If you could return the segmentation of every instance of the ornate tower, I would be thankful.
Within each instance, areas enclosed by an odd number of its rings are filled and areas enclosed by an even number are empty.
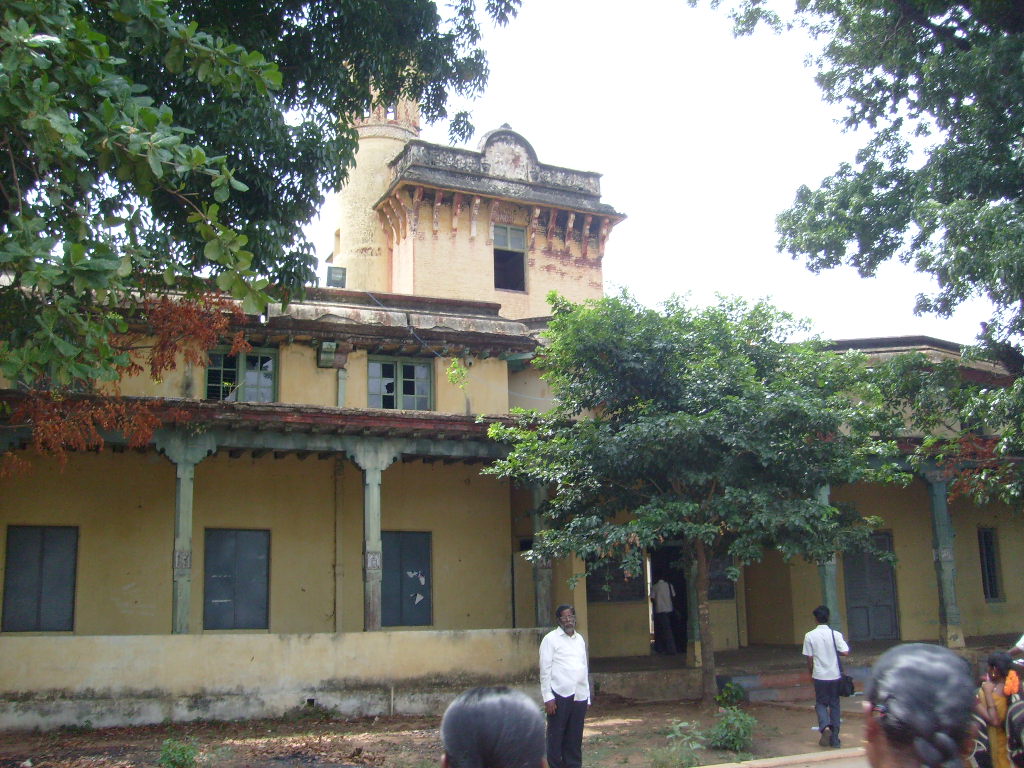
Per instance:
[[[359,139],[355,166],[350,170],[348,179],[339,195],[339,214],[333,252],[327,263],[346,269],[345,288],[358,290],[389,291],[391,282],[391,266],[387,239],[374,206],[388,188],[392,174],[389,164],[405,147],[407,142],[418,137],[420,128],[418,104],[402,99],[396,105],[375,107],[370,114],[356,122]]]

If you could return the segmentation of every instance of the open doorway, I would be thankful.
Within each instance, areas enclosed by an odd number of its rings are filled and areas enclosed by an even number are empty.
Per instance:
[[[666,544],[649,553],[652,583],[662,577],[670,586],[670,598],[673,606],[665,633],[670,631],[673,642],[669,644],[658,630],[657,624],[662,618],[652,616],[652,621],[655,625],[655,652],[666,653],[673,649],[676,653],[685,654],[687,650],[687,627],[688,623],[687,600],[687,565],[683,547],[680,545]],[[652,612],[656,608],[652,603]]]

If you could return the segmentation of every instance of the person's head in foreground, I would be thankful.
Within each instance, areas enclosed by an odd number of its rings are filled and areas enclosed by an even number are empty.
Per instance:
[[[896,646],[882,655],[875,664],[865,691],[866,726],[865,731],[867,757],[873,768],[891,768],[907,766],[927,766],[931,768],[962,768],[964,755],[969,754],[973,744],[972,716],[976,687],[967,663],[948,649],[934,645],[915,643]]]
[[[499,686],[473,688],[462,693],[449,705],[442,720],[441,734],[444,750],[441,768],[546,768],[545,751],[545,721],[537,704],[521,691]]]

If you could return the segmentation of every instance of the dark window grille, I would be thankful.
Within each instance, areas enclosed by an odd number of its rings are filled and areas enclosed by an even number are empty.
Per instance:
[[[587,602],[627,602],[647,599],[646,585],[644,575],[628,575],[618,562],[606,561],[592,566],[587,575]]]

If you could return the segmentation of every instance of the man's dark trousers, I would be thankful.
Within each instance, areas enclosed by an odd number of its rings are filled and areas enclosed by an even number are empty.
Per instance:
[[[675,655],[677,650],[673,633],[672,620],[672,612],[666,612],[660,613],[656,612],[653,615],[653,619],[655,634],[655,649],[657,652],[669,655]]]
[[[582,741],[585,717],[588,706],[588,701],[575,701],[573,697],[562,697],[555,692],[556,714],[547,716],[547,758],[550,768],[582,768]]]
[[[839,679],[833,680],[823,680],[813,679],[815,694],[815,709],[819,724],[819,730],[823,732],[824,727],[830,727],[830,741],[832,746],[839,745],[840,715]]]

